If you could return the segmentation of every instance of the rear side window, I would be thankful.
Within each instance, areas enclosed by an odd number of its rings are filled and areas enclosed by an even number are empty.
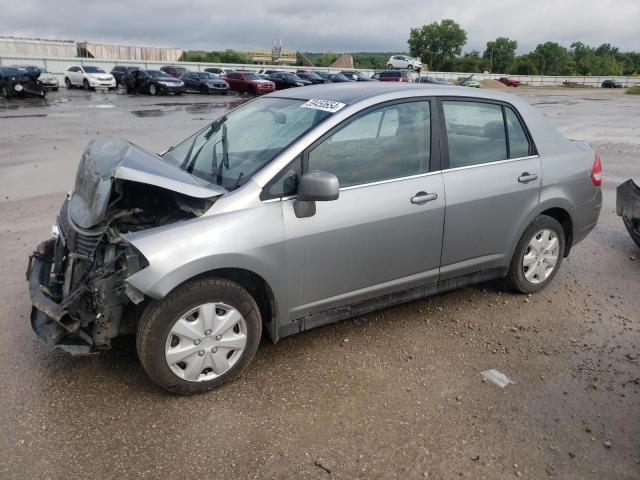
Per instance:
[[[530,143],[521,122],[513,110],[509,107],[505,107],[505,115],[507,123],[507,127],[509,140],[509,158],[515,158],[524,157],[530,155],[532,151]]]
[[[321,170],[336,174],[341,187],[346,187],[405,177],[427,172],[429,168],[431,123],[429,101],[417,101],[391,105],[375,110],[353,120],[309,152],[308,159],[308,170]]]
[[[459,101],[443,101],[443,107],[447,131],[449,158],[449,167],[454,168],[491,162],[507,159],[507,143],[504,125],[502,109],[500,105],[479,102]]]

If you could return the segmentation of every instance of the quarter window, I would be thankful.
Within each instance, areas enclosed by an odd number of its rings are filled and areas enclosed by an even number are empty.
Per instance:
[[[524,129],[519,119],[511,108],[505,106],[505,115],[507,123],[509,142],[509,147],[510,158],[518,158],[527,156],[531,154],[531,146]]]
[[[497,161],[507,159],[507,143],[501,106],[487,103],[463,101],[444,101],[443,106],[447,132],[449,159],[449,167],[453,168]]]
[[[308,169],[326,171],[337,175],[341,187],[345,187],[404,177],[427,172],[429,168],[431,126],[429,101],[419,101],[396,104],[378,109],[355,119],[328,138],[308,154]]]

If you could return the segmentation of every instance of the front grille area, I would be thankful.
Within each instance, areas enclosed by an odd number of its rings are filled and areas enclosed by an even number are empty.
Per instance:
[[[90,258],[92,258],[105,230],[99,228],[94,231],[81,231],[73,227],[69,219],[68,210],[69,201],[67,198],[63,204],[60,214],[58,217],[58,224],[59,232],[63,237],[69,252],[78,254]]]
[[[68,246],[70,252],[76,253],[87,257],[92,258],[102,236],[101,234],[93,236],[84,235],[76,231],[72,231],[69,239]]]

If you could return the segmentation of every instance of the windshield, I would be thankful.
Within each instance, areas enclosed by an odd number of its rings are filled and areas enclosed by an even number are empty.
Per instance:
[[[86,74],[87,73],[107,73],[102,69],[97,67],[89,66],[84,66],[83,68]]]
[[[153,78],[160,79],[174,80],[172,79],[174,78],[168,75],[168,74],[162,71],[156,70],[147,70],[147,74]]]
[[[305,100],[275,98],[260,98],[244,105],[211,123],[167,152],[163,158],[170,163],[192,174],[230,190],[237,188],[248,181],[253,175],[270,162],[296,140],[329,117],[331,113],[326,111],[303,107]]]

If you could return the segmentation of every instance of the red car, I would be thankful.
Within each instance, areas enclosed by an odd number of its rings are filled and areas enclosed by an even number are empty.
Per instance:
[[[502,77],[497,80],[507,86],[517,87],[522,83],[518,80],[512,79],[507,77]]]
[[[253,72],[243,72],[236,71],[227,73],[225,79],[230,86],[230,90],[242,93],[249,93],[255,95],[269,93],[275,91],[275,83],[268,80],[263,79]]]
[[[380,73],[379,78],[378,76],[379,81],[407,82],[414,82],[414,79],[409,70],[398,70],[387,70]]]

